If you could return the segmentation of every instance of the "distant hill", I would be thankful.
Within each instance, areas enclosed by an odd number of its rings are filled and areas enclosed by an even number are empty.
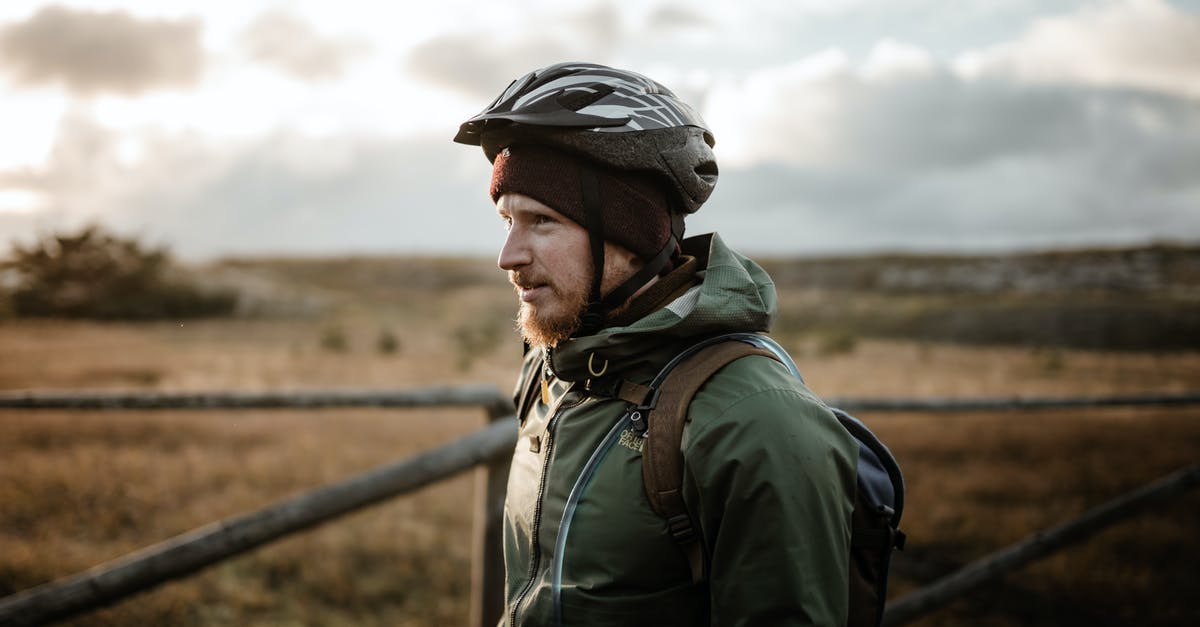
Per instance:
[[[1050,294],[1079,293],[1139,293],[1200,290],[1200,245],[1158,245],[1136,248],[1069,250],[1029,253],[966,255],[895,254],[783,258],[758,258],[780,287],[895,293]],[[339,290],[412,289],[447,289],[505,281],[491,257],[374,255],[358,257],[235,258],[218,261],[214,267],[251,271],[294,284]]]
[[[1200,350],[1200,246],[1157,245],[1140,248],[1078,250],[998,255],[888,255],[760,260],[777,283],[781,301],[776,333],[801,336],[884,337],[977,344],[995,344],[1121,350]],[[349,302],[405,307],[414,298],[432,298],[461,289],[487,289],[499,310],[511,300],[503,275],[490,258],[446,257],[365,256],[336,258],[233,259],[216,263],[205,273],[215,281],[233,281],[245,298],[244,312],[298,314],[318,312]]]
[[[1200,289],[1200,246],[1157,245],[1139,248],[1077,250],[1002,255],[954,256],[932,255],[887,255],[797,259],[771,259],[763,262],[778,285],[789,287],[903,293],[1044,294],[1091,293],[1148,293],[1166,291],[1195,292]]]
[[[1001,255],[889,255],[811,259],[776,259],[763,261],[782,294],[806,295],[781,308],[779,329],[805,333],[833,329],[860,335],[978,344],[994,344],[1120,350],[1200,350],[1200,246],[1159,245],[1139,248],[1075,250]]]

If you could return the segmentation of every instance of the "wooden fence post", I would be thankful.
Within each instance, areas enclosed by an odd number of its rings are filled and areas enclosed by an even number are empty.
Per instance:
[[[503,560],[503,534],[502,524],[504,503],[511,456],[511,451],[506,455],[497,457],[476,469],[476,498],[473,522],[473,559],[471,571],[471,597],[469,625],[473,627],[495,627],[504,609],[505,570]],[[487,408],[488,421],[496,421],[511,415],[512,408],[504,405],[494,404]]]

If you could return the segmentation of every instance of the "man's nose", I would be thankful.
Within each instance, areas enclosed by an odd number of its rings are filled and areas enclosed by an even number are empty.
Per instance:
[[[528,265],[532,260],[532,256],[524,237],[519,232],[515,226],[509,230],[497,260],[498,267],[503,270],[510,271]]]

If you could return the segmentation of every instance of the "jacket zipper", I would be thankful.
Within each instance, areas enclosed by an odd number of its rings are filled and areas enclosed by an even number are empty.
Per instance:
[[[572,384],[551,410],[551,417],[547,424],[547,440],[545,448],[545,454],[539,479],[538,497],[535,505],[533,525],[531,540],[532,552],[529,578],[516,598],[510,616],[510,627],[517,627],[517,619],[521,604],[525,601],[537,578],[537,573],[540,562],[540,529],[543,501],[545,496],[547,473],[553,452],[555,440],[554,431],[559,419],[558,412],[563,409],[567,409],[577,406],[586,400],[586,396],[581,396],[579,400],[569,405],[564,406],[563,402],[571,392],[575,390],[576,384]]]
[[[589,457],[572,487],[566,502],[562,519],[559,525],[551,566],[553,621],[553,627],[562,627],[561,587],[562,568],[565,556],[567,538],[577,505],[598,467],[618,440],[620,434],[625,426],[630,423],[631,411],[626,411],[614,424]]]

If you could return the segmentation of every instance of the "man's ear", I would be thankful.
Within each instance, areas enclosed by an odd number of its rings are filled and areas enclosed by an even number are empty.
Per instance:
[[[619,264],[619,266],[627,269],[631,271],[637,271],[645,265],[645,262],[634,253],[628,249],[620,245],[607,240],[605,243],[605,256],[606,260],[610,259]]]

